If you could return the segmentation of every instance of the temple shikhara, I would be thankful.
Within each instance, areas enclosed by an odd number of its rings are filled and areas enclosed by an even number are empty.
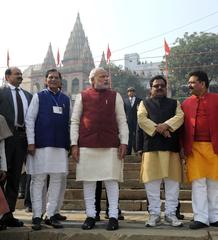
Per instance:
[[[44,88],[44,80],[45,72],[49,69],[54,68],[58,68],[62,75],[63,80],[62,83],[62,91],[68,95],[74,100],[77,93],[85,88],[89,85],[88,81],[88,77],[91,69],[95,67],[94,62],[91,51],[89,46],[88,39],[85,34],[80,18],[79,13],[78,13],[75,24],[69,38],[64,54],[63,58],[60,65],[56,67],[56,62],[54,56],[51,42],[49,45],[48,50],[45,56],[44,60],[42,64],[34,65],[29,66],[25,71],[24,69],[23,78],[24,78],[23,82],[22,87],[32,93],[38,92]]]

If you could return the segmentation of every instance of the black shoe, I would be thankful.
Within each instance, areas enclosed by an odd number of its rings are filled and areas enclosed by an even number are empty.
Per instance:
[[[25,198],[25,194],[23,193],[19,193],[18,195],[18,199],[24,199]]]
[[[35,230],[41,230],[42,227],[41,226],[42,219],[38,217],[36,217],[32,219],[32,229]]]
[[[100,215],[96,215],[95,219],[96,223],[98,221],[100,221]]]
[[[1,218],[3,219],[1,219],[4,224],[8,227],[23,227],[24,225],[25,224],[21,221],[13,217],[12,213],[11,212],[6,214]]]
[[[189,226],[190,229],[198,229],[210,227],[208,225],[199,221],[193,221]]]
[[[106,230],[110,231],[117,230],[119,227],[118,220],[115,218],[109,218],[108,224],[107,225]]]
[[[62,215],[59,213],[58,213],[53,216],[59,221],[64,221],[68,218],[67,217]]]
[[[121,214],[118,215],[118,220],[124,220],[124,216]]]
[[[177,208],[176,209],[176,216],[179,220],[183,220],[184,218],[184,214],[183,216],[180,212],[181,205],[179,201]]]
[[[46,218],[45,220],[45,224],[52,226],[55,228],[63,228],[63,225],[54,217],[56,216],[51,216],[53,217],[48,218],[50,219]]]
[[[184,215],[176,212],[176,216],[179,220],[183,220],[184,219]]]
[[[210,223],[210,226],[214,227],[218,227],[218,221],[212,223]]]
[[[6,230],[7,228],[7,227],[4,222],[0,219],[0,232],[2,230]]]
[[[89,230],[95,227],[95,219],[91,217],[87,217],[82,226],[80,227],[84,230]]]
[[[46,216],[45,216],[44,220],[42,216],[42,218],[45,224],[47,225],[51,225],[51,223],[50,219]]]

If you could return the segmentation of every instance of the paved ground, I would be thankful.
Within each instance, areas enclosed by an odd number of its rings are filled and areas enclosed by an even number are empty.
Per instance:
[[[123,216],[124,214],[125,220],[123,221],[119,221],[119,222],[121,226],[121,229],[123,224],[131,223],[132,224],[136,223],[140,224],[144,228],[145,221],[148,217],[147,211],[146,213],[141,212],[135,212],[123,211]],[[67,216],[67,220],[62,223],[66,226],[71,226],[75,225],[79,227],[82,224],[86,217],[84,211],[61,211],[61,214]],[[16,210],[15,215],[18,219],[24,220],[26,226],[32,225],[31,224],[32,213],[27,213],[23,210]],[[96,223],[98,228],[99,225],[99,228],[107,223],[107,221],[104,217],[104,211],[101,216],[101,221]],[[186,213],[184,223],[185,227],[185,229],[192,218],[193,214],[187,214]],[[166,227],[166,226],[163,221],[162,224],[157,228],[162,228]]]
[[[26,227],[20,228],[12,228],[0,232],[0,240],[74,240],[119,240],[156,240],[154,239],[163,240],[190,240],[194,239],[203,240],[218,240],[218,229],[214,228],[208,228],[201,230],[190,230],[188,227],[188,223],[192,218],[192,214],[185,214],[184,227],[176,228],[168,226],[163,223],[159,226],[155,228],[146,228],[144,225],[147,214],[140,212],[124,212],[125,220],[120,222],[120,229],[117,231],[107,232],[105,228],[107,222],[104,218],[104,214],[101,215],[102,221],[98,222],[95,229],[88,231],[81,230],[81,225],[85,218],[85,215],[83,211],[62,211],[61,213],[67,216],[67,221],[63,222],[65,228],[61,229],[54,229],[51,227],[43,225],[43,230],[39,231],[32,231],[31,226],[32,213],[27,213],[23,210],[17,210],[15,214],[16,217],[24,221]]]

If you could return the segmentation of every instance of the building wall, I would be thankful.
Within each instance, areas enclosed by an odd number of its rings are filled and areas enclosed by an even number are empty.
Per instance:
[[[152,62],[148,63],[146,62],[142,62],[141,63],[139,54],[135,53],[130,53],[132,54],[126,54],[124,57],[124,63],[125,69],[131,71],[131,72],[143,77],[151,77],[161,73],[160,67],[161,62]]]

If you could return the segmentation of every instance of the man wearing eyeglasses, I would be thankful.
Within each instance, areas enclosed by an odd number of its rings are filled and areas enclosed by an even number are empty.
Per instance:
[[[180,222],[176,216],[176,209],[178,205],[179,187],[179,182],[181,179],[181,170],[179,152],[179,142],[178,129],[183,124],[184,114],[180,106],[179,102],[173,99],[167,98],[167,83],[165,78],[161,75],[157,75],[150,80],[150,97],[142,101],[139,106],[137,115],[139,127],[143,130],[143,141],[142,160],[140,176],[141,181],[145,184],[145,188],[149,205],[149,218],[146,224],[149,227],[154,227],[161,223],[160,212],[161,201],[160,200],[160,186],[162,181],[164,181],[165,187],[165,223],[175,227],[182,226],[182,222]]]

